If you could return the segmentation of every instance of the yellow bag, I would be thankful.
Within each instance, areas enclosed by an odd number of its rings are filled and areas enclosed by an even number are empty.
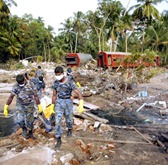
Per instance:
[[[50,105],[46,107],[46,108],[43,112],[44,114],[44,116],[47,120],[52,114],[53,112],[54,114],[54,109],[53,104],[50,104]]]

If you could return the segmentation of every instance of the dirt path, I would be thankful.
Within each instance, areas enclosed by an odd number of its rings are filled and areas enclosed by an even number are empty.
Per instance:
[[[161,93],[163,92],[167,92],[168,90],[168,73],[166,72],[161,74],[160,74],[157,76],[151,79],[149,83],[143,84],[139,84],[138,87],[144,89],[151,91],[151,92],[155,92],[155,94]]]

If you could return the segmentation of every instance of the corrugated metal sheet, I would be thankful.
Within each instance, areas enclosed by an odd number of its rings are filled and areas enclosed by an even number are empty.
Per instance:
[[[93,59],[92,55],[90,54],[77,53],[80,59],[80,64],[84,64]]]

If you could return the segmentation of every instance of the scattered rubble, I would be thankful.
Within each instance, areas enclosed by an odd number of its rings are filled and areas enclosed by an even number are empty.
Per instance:
[[[168,119],[167,98],[168,94],[167,89],[167,83],[168,77],[167,73],[163,73],[161,78],[159,80],[154,78],[148,82],[144,79],[138,82],[138,77],[129,70],[129,78],[128,76],[128,72],[124,73],[96,68],[94,60],[79,68],[74,68],[73,71],[75,78],[82,86],[79,90],[81,91],[84,98],[84,106],[85,112],[82,114],[78,114],[77,110],[78,100],[74,97],[74,119],[73,134],[72,138],[67,138],[66,133],[65,120],[63,123],[63,142],[60,151],[55,151],[55,140],[54,131],[47,133],[45,132],[44,123],[37,118],[34,125],[34,134],[36,140],[29,139],[27,140],[23,139],[21,135],[22,131],[19,128],[9,136],[2,137],[0,140],[0,164],[22,164],[22,162],[29,164],[37,163],[35,164],[46,164],[46,163],[55,165],[60,164],[83,165],[87,164],[104,165],[112,164],[121,165],[130,164],[134,165],[133,160],[135,160],[136,164],[150,164],[157,165],[159,164],[166,165],[168,160],[167,156],[168,148],[168,134],[167,129]],[[12,86],[15,81],[15,76],[19,73],[24,73],[31,68],[35,68],[40,64],[33,63],[24,69],[16,71],[10,71],[0,70],[0,73],[1,113],[8,94],[10,93]],[[47,96],[51,97],[52,93],[51,85],[54,80],[54,69],[57,64],[51,63],[41,63],[45,72],[46,92]],[[115,120],[118,124],[112,125],[110,121]],[[150,70],[150,68],[146,68],[144,75]],[[15,105],[11,104],[11,109],[15,109]],[[128,120],[135,120],[134,125],[131,125],[132,121]],[[125,123],[125,125],[121,125],[120,120]],[[131,118],[124,116],[126,114]],[[9,155],[13,155],[13,157],[8,157]]]

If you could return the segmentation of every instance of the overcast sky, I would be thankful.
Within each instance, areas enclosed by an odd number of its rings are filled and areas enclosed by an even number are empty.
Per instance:
[[[10,9],[12,14],[14,15],[15,14],[21,17],[26,13],[28,14],[32,14],[34,19],[35,18],[42,17],[46,25],[51,25],[56,33],[58,32],[58,28],[62,27],[61,26],[60,24],[61,22],[65,22],[64,20],[70,17],[72,17],[74,12],[81,11],[84,13],[85,13],[89,10],[90,10],[94,11],[97,7],[97,0],[46,0],[48,1],[42,0],[13,0],[17,3],[17,7],[12,6]],[[157,8],[160,12],[166,9],[167,9],[168,4],[166,4],[165,2],[160,5],[157,6]],[[129,1],[130,0],[120,0],[124,7],[126,7]],[[131,2],[129,5],[129,7],[134,5],[136,4],[136,0],[131,0]]]

